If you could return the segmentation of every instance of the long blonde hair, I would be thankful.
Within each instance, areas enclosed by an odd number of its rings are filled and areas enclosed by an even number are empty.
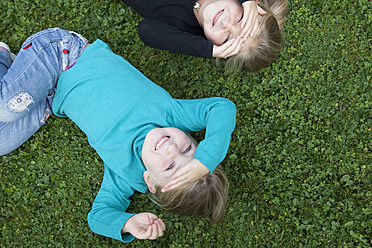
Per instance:
[[[260,21],[259,27],[254,37],[248,39],[245,46],[237,55],[229,57],[226,61],[225,68],[230,68],[240,70],[246,70],[250,72],[255,72],[270,65],[279,55],[282,48],[281,43],[281,32],[283,28],[288,5],[288,0],[263,0],[263,3],[258,4],[267,12]]]
[[[217,223],[222,221],[225,213],[229,184],[227,179],[221,166],[219,164],[212,174],[211,172],[196,181],[167,192],[161,192],[161,186],[156,186],[156,193],[152,193],[148,190],[149,197],[155,204],[166,211],[176,214],[190,216],[202,215],[205,216],[211,216],[211,223]]]

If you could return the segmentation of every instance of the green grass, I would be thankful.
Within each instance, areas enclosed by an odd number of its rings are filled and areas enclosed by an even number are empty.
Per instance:
[[[77,31],[93,42],[97,37],[108,43],[113,51],[123,56],[152,80],[162,86],[175,98],[195,98],[221,96],[233,100],[237,107],[237,124],[228,154],[223,164],[231,185],[226,216],[222,224],[211,225],[207,219],[199,217],[181,217],[163,212],[152,204],[145,195],[135,194],[129,210],[133,212],[150,211],[163,218],[167,227],[164,236],[154,241],[135,241],[125,245],[117,241],[96,235],[90,231],[86,219],[87,214],[101,183],[103,168],[101,160],[87,142],[84,134],[68,119],[52,117],[45,126],[20,148],[0,159],[0,247],[239,247],[370,247],[372,234],[372,170],[372,130],[371,47],[372,5],[369,0],[290,1],[284,34],[283,51],[279,59],[271,66],[257,73],[226,74],[214,61],[161,51],[147,47],[138,38],[136,26],[141,17],[119,1],[39,0],[1,0],[0,5],[0,40],[6,41],[14,52],[28,36],[45,28],[56,27]]]

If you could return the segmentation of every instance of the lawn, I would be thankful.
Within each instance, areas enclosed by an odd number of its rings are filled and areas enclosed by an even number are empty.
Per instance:
[[[134,194],[129,212],[151,211],[164,219],[167,228],[164,235],[155,241],[137,240],[127,244],[94,234],[88,227],[86,216],[99,189],[103,173],[102,161],[88,143],[84,134],[68,119],[54,117],[20,148],[0,159],[0,247],[372,247],[372,225],[372,87],[371,82],[372,2],[368,0],[347,1],[343,0],[291,0],[283,36],[283,51],[274,64],[256,73],[227,73],[211,59],[203,59],[150,48],[143,44],[137,35],[137,24],[142,18],[118,0],[108,1],[52,0],[0,0],[1,40],[7,43],[15,52],[28,36],[45,28],[58,27],[79,32],[91,41],[99,38],[109,44],[112,50],[125,58],[152,80],[164,88],[175,98],[196,98],[222,96],[234,101],[237,107],[237,125],[233,135],[229,151],[222,165],[226,172],[231,185],[225,219],[221,224],[213,225],[204,217],[183,217],[163,212],[148,200],[146,194]],[[195,134],[199,140],[203,134]]]

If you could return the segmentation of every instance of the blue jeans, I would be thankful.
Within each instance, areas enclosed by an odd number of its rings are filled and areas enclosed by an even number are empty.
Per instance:
[[[56,28],[51,28],[37,33],[31,36],[24,42],[13,63],[12,64],[8,53],[0,50],[0,155],[4,155],[12,151],[21,145],[37,131],[45,122],[52,112],[51,108],[56,89],[56,85],[61,72],[68,69],[74,65],[87,43],[86,39],[77,33]]]

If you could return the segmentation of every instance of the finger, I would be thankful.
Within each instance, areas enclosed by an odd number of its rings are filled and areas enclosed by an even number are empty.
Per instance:
[[[185,178],[185,175],[181,175],[183,176],[178,176],[178,177],[174,179],[170,179],[172,180],[170,181],[165,185],[164,186],[163,188],[167,188],[175,184],[176,184],[181,181]]]
[[[243,44],[243,39],[240,37],[238,37],[234,43],[227,49],[225,51],[223,55],[224,57],[225,58],[235,55],[239,52],[241,48],[244,43]]]
[[[234,48],[236,46],[233,44],[236,44],[239,38],[240,40],[241,38],[242,37],[238,37],[230,46],[226,47],[222,54],[221,53],[221,57],[225,58],[226,59]]]
[[[185,183],[193,181],[194,179],[192,175],[193,174],[187,173],[170,182],[165,186],[162,188],[162,192],[165,192],[176,188],[180,186],[185,184]]]
[[[158,237],[162,236],[163,234],[163,230],[165,229],[163,229],[159,220],[160,219],[156,220],[156,223],[158,231]]]
[[[244,43],[241,43],[243,44],[236,47],[233,48],[235,49],[229,50],[228,54],[227,51],[224,56],[225,56],[224,58],[226,59],[235,55],[239,53],[241,49],[241,47],[242,47]]]
[[[233,56],[239,53],[244,45],[244,41],[245,40],[241,39],[238,44],[233,51],[232,50],[229,56],[229,57],[232,56]]]
[[[255,22],[253,26],[252,24],[252,29],[249,34],[251,38],[252,37],[255,35],[255,34],[260,24],[260,21],[258,15],[255,18]],[[257,5],[257,13],[260,15],[265,15],[266,13],[266,11],[261,8],[261,7]]]
[[[238,42],[241,38],[240,36],[237,37],[232,39],[227,42],[223,45],[224,49],[224,51],[227,51],[228,50]]]
[[[251,32],[251,25],[246,25],[240,36],[244,39],[242,40],[246,40],[249,36]]]
[[[177,183],[170,186],[166,188],[163,188],[162,187],[161,192],[165,193],[164,192],[170,191],[176,188],[185,184],[186,183],[188,182],[186,181],[181,181]]]
[[[253,31],[258,27],[259,23],[258,16],[257,12],[253,14],[252,14],[250,19],[249,22],[249,23],[245,37],[246,39],[249,36],[253,36]]]
[[[179,178],[175,181],[168,185],[163,187],[161,190],[163,192],[169,191],[174,189],[178,187],[183,185],[189,181],[186,175],[185,177]]]
[[[243,29],[240,34],[240,37],[244,38],[247,34],[248,29],[249,29],[248,25],[245,25],[243,28]]]
[[[146,231],[139,239],[150,239],[153,232],[153,225],[148,225],[148,227]]]
[[[241,22],[241,28],[243,29],[242,32],[242,33],[246,31],[247,27],[246,29],[246,26],[248,18],[248,15],[245,13],[244,12],[243,18]]]
[[[261,15],[265,15],[267,12],[259,6],[257,4],[257,9],[259,14]]]
[[[257,3],[252,1],[248,1],[244,3],[243,4],[243,12],[244,10],[243,18],[241,26],[242,30],[246,25],[248,23],[249,25],[249,21],[252,20],[252,14],[254,17],[257,7]]]
[[[155,214],[149,213],[148,214],[148,218],[149,224],[153,224],[158,218]]]
[[[152,230],[151,237],[149,239],[153,240],[157,238],[159,235],[158,236],[159,232],[158,225],[157,226],[156,222],[155,220],[154,224],[150,225],[152,226]]]
[[[224,58],[225,58],[226,51],[236,40],[236,38],[232,38],[234,39],[231,39],[227,42],[224,44],[220,46],[214,45],[213,50],[213,57]]]
[[[243,31],[242,31],[240,36],[245,39],[251,34],[252,26],[254,25],[250,19],[244,27]]]
[[[164,231],[166,227],[165,224],[161,218],[158,218],[158,220],[163,231]]]
[[[186,178],[187,178],[188,173],[189,175],[190,170],[186,168],[182,168],[182,169],[174,174],[169,182],[165,184],[163,188],[167,188],[180,181],[185,179]]]
[[[185,175],[186,174],[190,172],[189,166],[185,165],[187,166],[185,166],[174,174],[171,179],[174,180],[180,177]]]
[[[255,35],[256,31],[257,30],[259,26],[259,22],[258,18],[257,18],[254,23],[255,24],[252,24],[250,32],[246,33],[249,34],[250,37],[253,37]]]

